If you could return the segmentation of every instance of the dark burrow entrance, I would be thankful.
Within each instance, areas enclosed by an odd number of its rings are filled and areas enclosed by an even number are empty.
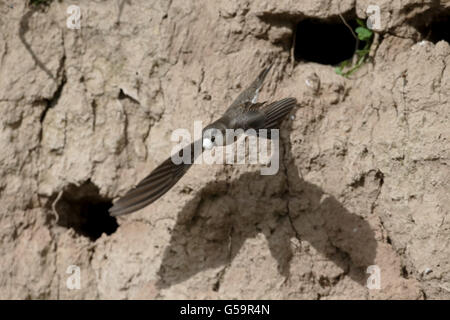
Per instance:
[[[423,39],[436,43],[442,40],[450,43],[450,10],[446,10],[438,13],[430,14],[424,14],[419,16],[414,19],[413,24],[420,33]]]
[[[295,41],[294,56],[296,61],[314,62],[329,65],[334,65],[351,58],[355,51],[356,40],[347,26],[343,22],[339,17],[325,20],[317,19],[307,19],[300,21],[297,25],[295,35]],[[353,31],[357,27],[357,23],[355,19],[345,19]]]
[[[76,233],[90,238],[91,240],[95,240],[105,233],[109,235],[115,232],[118,227],[116,219],[109,214],[108,210],[112,205],[112,200],[100,196],[98,187],[89,181],[80,186],[70,185],[65,188],[58,201],[55,196],[53,201],[57,200],[55,204],[55,209],[58,215],[57,225],[67,228],[73,228]]]

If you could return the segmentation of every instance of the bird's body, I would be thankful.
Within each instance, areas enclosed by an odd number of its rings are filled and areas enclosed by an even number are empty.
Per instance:
[[[129,191],[121,198],[117,201],[109,211],[114,216],[126,214],[136,211],[154,202],[172,188],[181,178],[184,175],[204,149],[210,149],[215,146],[220,145],[224,145],[228,142],[233,142],[233,139],[227,139],[226,135],[233,130],[241,129],[245,130],[252,129],[273,129],[277,127],[285,117],[292,109],[296,103],[295,98],[287,98],[268,104],[266,102],[258,103],[256,101],[258,94],[271,67],[270,66],[261,72],[248,88],[241,93],[225,112],[222,117],[205,127],[202,132],[203,138],[192,143],[179,151],[179,157],[182,158],[187,153],[191,154],[189,163],[184,162],[180,164],[175,164],[170,157],[157,167],[134,188]],[[196,143],[198,146],[194,147]]]

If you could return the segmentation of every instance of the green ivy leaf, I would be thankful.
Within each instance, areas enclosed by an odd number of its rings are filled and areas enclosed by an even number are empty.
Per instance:
[[[335,73],[339,75],[343,75],[341,67],[336,67],[335,69]]]
[[[372,31],[364,27],[357,27],[355,30],[358,35],[359,40],[364,41],[368,41],[372,37],[373,33]]]
[[[361,49],[359,50],[360,49],[356,50],[356,52],[359,56],[363,56],[369,54],[370,50],[369,52],[369,49]]]
[[[365,24],[361,19],[357,18],[356,19],[357,22],[361,27],[366,28],[366,25]]]
[[[336,74],[340,75],[347,78],[357,70],[361,67],[361,65],[365,62],[367,57],[370,52],[370,49],[373,38],[373,31],[366,27],[365,22],[360,19],[356,19],[357,23],[360,26],[355,29],[357,36],[360,41],[364,41],[364,47],[361,49],[357,49],[355,52],[358,58],[355,64],[353,65],[350,59],[342,62],[334,69]]]

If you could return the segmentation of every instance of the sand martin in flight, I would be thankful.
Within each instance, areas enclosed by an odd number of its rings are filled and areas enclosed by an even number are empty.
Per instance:
[[[260,103],[256,102],[258,94],[271,67],[271,65],[263,70],[247,89],[241,93],[225,112],[222,117],[205,127],[202,131],[202,138],[181,149],[178,153],[179,157],[183,157],[183,155],[190,154],[190,161],[177,164],[170,157],[153,170],[150,174],[137,184],[134,188],[130,190],[113,205],[109,210],[112,216],[117,216],[131,213],[143,208],[157,200],[167,192],[176,184],[192,165],[197,157],[206,149],[212,149],[214,146],[223,145],[230,141],[226,135],[234,130],[241,129],[245,130],[252,129],[256,130],[263,129],[277,129],[284,118],[292,109],[296,104],[296,98],[287,98],[271,103],[264,102]],[[195,148],[194,145],[196,144],[202,144]],[[234,142],[233,138],[230,142]]]

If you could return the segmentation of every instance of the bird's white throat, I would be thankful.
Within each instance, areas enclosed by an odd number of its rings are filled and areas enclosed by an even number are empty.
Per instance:
[[[208,150],[212,149],[213,146],[213,142],[208,138],[204,138],[203,141],[203,148],[207,149]]]

